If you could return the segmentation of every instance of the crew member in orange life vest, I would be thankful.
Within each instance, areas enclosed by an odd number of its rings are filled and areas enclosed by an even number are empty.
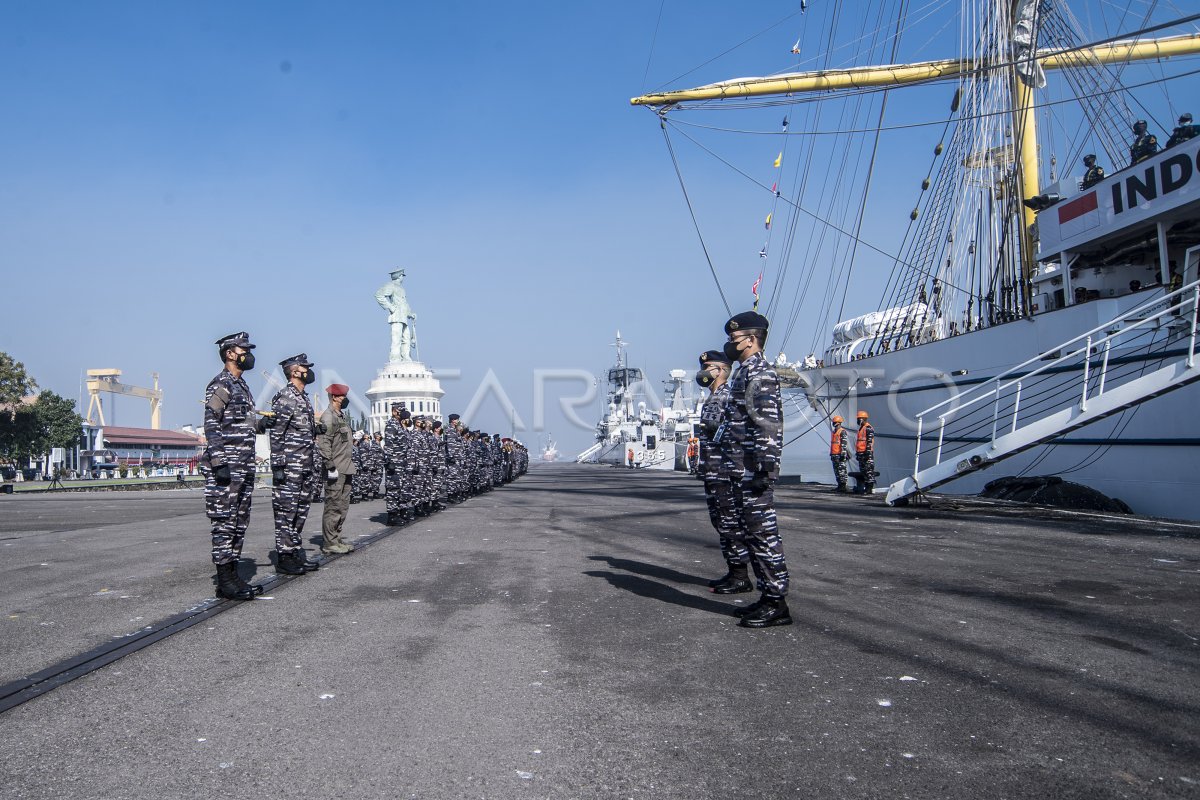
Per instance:
[[[834,415],[831,420],[833,425],[830,450],[830,456],[837,484],[835,492],[848,493],[848,462],[850,458],[850,453],[848,439],[848,431],[843,427],[844,419],[839,415]]]
[[[864,493],[869,494],[873,493],[875,486],[874,439],[874,429],[868,421],[868,413],[864,410],[859,410],[857,414],[858,427],[855,450],[861,476],[861,480]]]

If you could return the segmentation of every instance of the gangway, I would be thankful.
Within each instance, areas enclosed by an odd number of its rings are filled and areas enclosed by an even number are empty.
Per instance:
[[[603,449],[605,443],[601,442],[597,442],[577,456],[576,463],[584,463],[589,461]]]
[[[1200,364],[1196,360],[1197,309],[1200,304],[1200,280],[1195,280],[1200,249],[1191,247],[1186,258],[1188,284],[1136,307],[1110,321],[1010,369],[983,384],[938,403],[917,415],[916,450],[912,475],[890,485],[886,498],[889,505],[936,487],[1200,379]]]
[[[86,421],[88,425],[96,424],[92,412],[96,412],[100,426],[106,425],[100,393],[106,392],[149,399],[151,415],[151,429],[158,430],[161,426],[161,405],[164,393],[158,388],[158,373],[151,373],[154,384],[153,389],[122,384],[119,379],[123,372],[118,369],[88,369],[87,374],[88,378],[86,383],[90,398]]]

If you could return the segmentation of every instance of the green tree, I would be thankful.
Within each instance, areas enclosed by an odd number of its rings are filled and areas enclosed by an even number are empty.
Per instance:
[[[49,390],[43,390],[32,407],[44,432],[41,451],[46,452],[55,447],[70,448],[80,439],[83,419],[76,411],[74,402]]]
[[[0,455],[16,461],[25,459],[43,452],[41,445],[45,440],[45,430],[34,408],[30,406],[22,406],[9,413],[0,413]]]
[[[0,405],[12,407],[20,403],[22,398],[34,392],[37,388],[37,384],[26,372],[23,363],[16,361],[7,353],[0,351]]]

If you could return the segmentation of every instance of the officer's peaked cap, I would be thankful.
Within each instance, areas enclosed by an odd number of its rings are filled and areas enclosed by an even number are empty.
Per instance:
[[[456,413],[451,413],[448,418],[450,422],[456,421],[461,419],[460,415]]]
[[[1185,113],[1179,117],[1179,122],[1182,124],[1190,123],[1193,121],[1193,117],[1191,113]]]
[[[1097,158],[1095,154],[1088,154],[1083,157],[1083,161],[1086,163],[1093,161]]]
[[[760,330],[764,331],[768,330],[769,324],[768,320],[763,316],[753,311],[747,311],[738,314],[729,319],[725,325],[724,328],[726,334],[731,334],[736,331],[747,330]]]
[[[699,362],[700,366],[704,366],[705,364],[714,362],[721,363],[728,365],[732,363],[730,359],[720,350],[707,350],[699,356]]]
[[[255,345],[251,344],[249,334],[244,331],[234,333],[221,338],[216,341],[217,346],[224,348],[239,346],[245,349],[254,349]]]
[[[303,366],[309,369],[315,365],[308,360],[306,353],[301,353],[287,358],[280,362],[280,366],[286,370],[288,367],[296,365]]]

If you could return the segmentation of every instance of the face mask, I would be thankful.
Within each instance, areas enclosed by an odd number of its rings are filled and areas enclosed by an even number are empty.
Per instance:
[[[740,352],[737,341],[736,343],[731,341],[724,344],[723,349],[724,355],[732,361],[740,361]]]
[[[710,372],[703,370],[696,372],[695,379],[696,383],[703,388],[707,388],[714,383],[714,377]]]
[[[236,362],[237,366],[244,371],[252,370],[255,364],[255,357],[252,351],[238,355]]]
[[[310,385],[314,383],[316,379],[315,373],[311,371],[306,371],[302,377],[302,382],[306,385]]]

